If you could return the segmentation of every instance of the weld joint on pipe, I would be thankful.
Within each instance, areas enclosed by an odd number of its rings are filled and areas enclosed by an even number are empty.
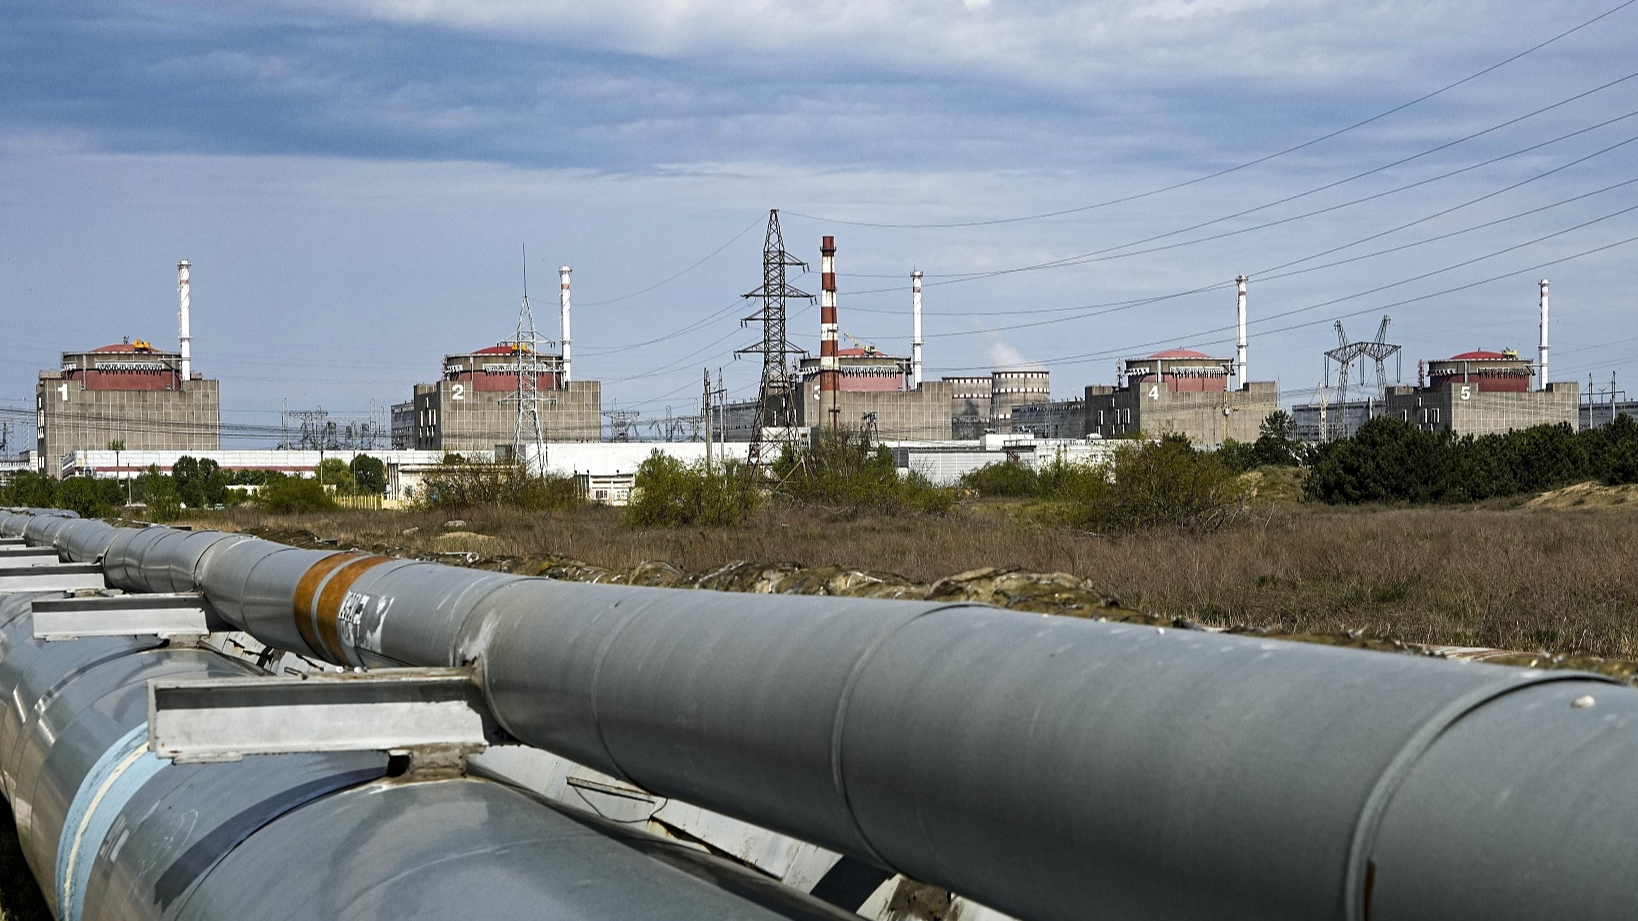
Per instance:
[[[1523,672],[1515,683],[1505,688],[1482,688],[1451,702],[1431,719],[1427,720],[1403,746],[1381,773],[1361,807],[1350,843],[1345,874],[1345,909],[1347,921],[1370,921],[1366,908],[1373,882],[1371,853],[1375,850],[1377,832],[1395,794],[1422,758],[1444,734],[1469,715],[1502,698],[1517,692],[1554,682],[1595,680],[1618,685],[1622,683],[1606,676],[1585,672],[1549,673]]]

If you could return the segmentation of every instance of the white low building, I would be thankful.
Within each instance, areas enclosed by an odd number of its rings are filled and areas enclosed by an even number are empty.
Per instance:
[[[418,470],[441,463],[445,455],[440,451],[392,450],[356,450],[334,451],[259,449],[255,450],[192,451],[144,451],[78,450],[65,455],[61,460],[60,477],[87,476],[100,478],[129,479],[137,477],[155,467],[162,474],[170,474],[177,460],[184,456],[211,461],[224,470],[268,470],[301,477],[313,476],[319,463],[330,458],[349,463],[358,455],[367,455],[383,462],[387,469],[387,500],[407,498],[396,490],[395,485],[405,470]]]
[[[1110,459],[1119,446],[1130,441],[1094,438],[1072,439],[1051,439],[1037,438],[1027,433],[997,434],[985,434],[979,441],[926,442],[890,442],[885,444],[893,453],[896,465],[903,470],[920,473],[936,486],[954,486],[966,474],[992,464],[1010,462],[1025,464],[1037,470],[1060,460],[1067,463],[1096,464]]]

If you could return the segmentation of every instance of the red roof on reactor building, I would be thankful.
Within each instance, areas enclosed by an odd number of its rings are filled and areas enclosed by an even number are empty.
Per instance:
[[[1500,360],[1515,359],[1517,355],[1511,356],[1498,352],[1483,350],[1476,350],[1452,356],[1449,360],[1453,361],[1470,360]]]
[[[1210,358],[1213,357],[1205,353],[1193,350],[1179,348],[1161,351],[1149,356],[1151,358]]]

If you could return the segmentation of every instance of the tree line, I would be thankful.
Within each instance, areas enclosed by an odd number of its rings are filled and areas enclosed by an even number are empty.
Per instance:
[[[330,492],[341,495],[382,495],[386,487],[386,466],[380,459],[360,454],[349,462],[333,457],[320,462],[314,478],[292,476],[281,471],[258,469],[234,470],[221,468],[215,460],[179,456],[168,475],[154,466],[129,479],[69,477],[60,480],[34,471],[20,471],[0,488],[0,506],[69,509],[85,517],[112,517],[131,506],[141,506],[143,518],[162,521],[173,520],[185,509],[204,509],[241,504],[254,498],[258,504],[276,512],[315,511],[335,507]]]
[[[1579,432],[1567,423],[1542,425],[1498,434],[1456,436],[1448,431],[1431,432],[1395,418],[1381,417],[1365,422],[1354,436],[1312,447],[1305,458],[1310,471],[1303,488],[1309,497],[1330,504],[1354,504],[1370,502],[1459,503],[1545,491],[1590,480],[1615,485],[1638,482],[1638,421],[1620,414],[1609,425]]]

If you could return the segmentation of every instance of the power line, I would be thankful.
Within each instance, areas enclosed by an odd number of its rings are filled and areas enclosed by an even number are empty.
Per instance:
[[[712,252],[686,268],[654,284],[640,290],[621,296],[597,301],[583,302],[581,306],[601,306],[627,300],[655,290],[689,273],[722,252],[752,229],[761,224],[762,218],[760,217]]]
[[[1320,307],[1379,292],[1457,269],[1520,249],[1638,210],[1638,205],[1633,205],[1608,214],[1514,245],[1437,269],[1360,292],[1335,299],[1315,306]],[[947,338],[1031,328],[1082,319],[1099,314],[1083,314],[1079,315],[1000,326],[984,330],[962,331],[929,334],[928,338]],[[1286,313],[1261,318],[1265,320],[1290,314]],[[1301,273],[1293,272],[1282,278]]]
[[[1078,207],[1015,217],[963,222],[925,223],[894,223],[853,221],[822,217],[795,212],[785,212],[792,216],[825,223],[850,226],[893,229],[940,229],[963,228],[1023,222],[1075,214],[1150,197],[1194,185],[1249,168],[1307,148],[1355,130],[1419,104],[1479,78],[1588,27],[1630,6],[1638,0],[1626,0],[1616,6],[1573,27],[1454,82],[1380,113],[1313,139],[1243,163],[1184,181],[1144,192]]]
[[[1495,275],[1472,282],[1386,304],[1373,306],[1350,312],[1271,329],[1260,330],[1261,336],[1281,333],[1424,301],[1522,275],[1532,274],[1542,269],[1606,251],[1638,241],[1636,235],[1627,238],[1517,270]],[[1190,334],[1174,335],[1169,338],[1124,346],[1116,349],[1070,355],[1043,360],[1042,364],[1063,365],[1079,364],[1116,357],[1138,350],[1185,341],[1206,344],[1216,344],[1230,340],[1207,340],[1202,337],[1234,331],[1235,326],[1222,326]],[[1363,292],[1256,319],[1252,323],[1261,323],[1317,309],[1371,293]],[[946,366],[936,369],[942,371],[980,370],[988,366]]]
[[[1053,269],[1142,255],[1248,233],[1336,211],[1430,184],[1526,154],[1636,116],[1637,110],[1501,155],[1394,188],[1293,216],[1202,238],[1131,252],[1121,251],[1250,215],[1361,179],[1459,144],[1638,77],[1637,71],[1616,80],[1458,139],[1401,159],[1279,199],[1181,228],[1079,254],[1027,265],[970,273],[957,273],[935,276],[943,280],[926,282],[927,287],[951,285],[1025,272]],[[891,288],[869,289],[854,293],[863,294],[903,290],[896,286]]]

